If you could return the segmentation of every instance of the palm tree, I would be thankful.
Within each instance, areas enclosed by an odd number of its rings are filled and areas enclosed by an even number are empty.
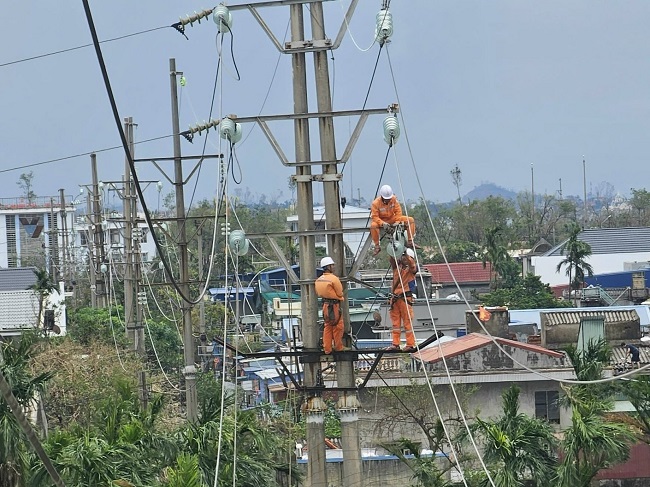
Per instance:
[[[29,362],[34,354],[34,347],[38,337],[34,334],[24,333],[20,339],[13,342],[0,343],[0,370],[4,379],[0,384],[5,401],[0,401],[0,485],[22,486],[27,485],[27,474],[29,470],[29,457],[26,443],[27,435],[33,433],[31,426],[27,421],[23,413],[30,405],[43,391],[48,380],[52,377],[52,373],[45,373],[34,377],[29,374]],[[34,442],[34,437],[29,439]],[[19,412],[15,414],[17,407]]]
[[[484,269],[488,261],[491,265],[491,269],[494,275],[494,281],[492,285],[495,289],[499,287],[499,279],[508,276],[511,272],[511,263],[512,259],[508,253],[504,240],[503,229],[498,225],[487,230],[485,235],[486,241],[482,260]]]
[[[559,467],[555,485],[562,487],[588,487],[599,470],[609,467],[625,460],[629,453],[629,445],[634,439],[634,435],[627,424],[613,420],[608,416],[613,408],[613,394],[615,390],[613,386],[596,384],[582,384],[564,388],[566,393],[561,401],[571,409],[572,417],[572,425],[565,431],[561,446],[563,458]],[[610,354],[605,340],[590,340],[586,348],[580,351],[571,346],[566,352],[572,362],[578,379],[583,380],[594,380],[602,378],[603,365],[608,363]]]
[[[578,236],[581,230],[577,224],[573,223],[569,228],[569,237],[559,249],[566,257],[556,266],[556,272],[560,272],[564,266],[566,268],[565,272],[569,279],[569,289],[578,290],[584,283],[585,273],[592,277],[594,268],[586,261],[592,253],[590,245],[587,243],[578,239]],[[576,306],[577,304],[577,295],[576,297]]]
[[[534,480],[536,485],[541,485],[553,476],[556,463],[554,456],[556,442],[551,425],[545,421],[531,417],[519,412],[519,387],[513,385],[502,393],[503,415],[492,422],[478,418],[473,428],[484,439],[484,460],[493,470],[493,481],[497,487],[519,487],[525,485],[528,476]],[[488,485],[486,478],[483,485]]]
[[[34,269],[34,273],[36,276],[36,283],[28,288],[35,291],[39,298],[39,304],[37,326],[38,328],[43,322],[43,315],[46,299],[54,292],[59,292],[55,282],[51,278],[48,272],[44,269]]]

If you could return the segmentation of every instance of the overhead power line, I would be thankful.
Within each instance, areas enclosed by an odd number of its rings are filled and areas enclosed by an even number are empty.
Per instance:
[[[94,45],[90,43],[74,47],[51,52],[43,54],[20,59],[0,64],[0,67],[4,67],[17,64],[52,56],[86,48]],[[173,24],[172,26],[162,26],[116,37],[100,41],[100,43],[107,43],[152,32],[168,28],[174,28]]]
[[[115,146],[91,151],[63,157],[28,164],[0,170],[0,174],[13,171],[59,162],[89,155],[95,153],[105,152],[110,150],[123,149],[122,145]],[[148,139],[137,142],[134,144],[139,144],[146,143],[171,137],[172,134]]]

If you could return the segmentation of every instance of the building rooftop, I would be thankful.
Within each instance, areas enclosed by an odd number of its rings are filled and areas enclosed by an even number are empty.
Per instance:
[[[436,264],[427,264],[423,266],[431,273],[433,283],[454,283],[453,275],[458,283],[476,283],[481,282],[490,283],[492,271],[490,263],[486,263],[485,268],[482,262],[460,262],[462,263]]]
[[[442,355],[446,358],[451,358],[483,347],[493,343],[493,339],[486,335],[478,333],[472,333],[447,342],[441,343],[440,347],[431,347],[412,355],[427,363],[434,363],[442,360]],[[502,338],[494,337],[494,340],[503,346],[508,346],[548,355],[559,358],[564,357],[563,353],[550,350],[540,346],[530,344]]]
[[[591,246],[592,255],[599,254],[608,254],[631,253],[650,252],[650,227],[627,227],[625,228],[609,228],[587,229],[579,233],[578,239],[587,243]],[[566,241],[549,250],[544,256],[561,256],[564,254],[560,250]]]
[[[25,267],[23,268],[4,268],[0,269],[0,292],[13,291],[20,291],[27,290],[36,283],[35,267]]]

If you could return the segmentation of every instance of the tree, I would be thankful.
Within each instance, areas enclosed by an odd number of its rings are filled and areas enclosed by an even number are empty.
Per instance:
[[[37,351],[38,337],[36,333],[24,333],[20,338],[10,342],[0,342],[0,369],[10,387],[10,391],[3,390],[3,395],[11,392],[25,412],[29,408],[32,401],[38,400],[45,389],[47,383],[52,377],[52,373],[43,373],[32,375],[29,369],[29,362]],[[29,425],[21,425],[13,414],[9,406],[4,400],[0,400],[0,485],[22,487],[28,485],[29,456],[26,444],[26,439],[23,432]]]
[[[19,186],[23,193],[23,197],[27,200],[30,205],[35,201],[36,195],[33,190],[33,182],[34,176],[33,171],[26,173],[22,173],[19,177],[19,179],[16,184]]]
[[[44,269],[34,269],[34,273],[36,277],[36,283],[29,287],[34,290],[38,296],[38,305],[39,303],[37,326],[40,326],[43,322],[43,314],[46,300],[52,293],[57,292],[58,294],[58,289],[55,282],[51,278],[48,272]]]
[[[565,387],[565,395],[561,401],[571,409],[571,425],[565,432],[561,444],[563,455],[558,471],[556,485],[563,487],[589,487],[599,470],[612,466],[626,459],[629,453],[629,445],[634,439],[633,433],[625,423],[615,421],[609,414],[613,407],[613,399],[614,387],[607,384],[580,384],[573,386]],[[566,350],[579,380],[589,381],[602,378],[603,366],[608,363],[610,354],[605,340],[596,341],[590,340],[585,350],[578,350],[574,347],[570,347]]]
[[[591,254],[591,246],[585,242],[581,241],[578,237],[581,230],[579,226],[574,223],[570,228],[569,233],[569,237],[559,249],[566,257],[556,266],[556,272],[560,272],[562,267],[566,267],[565,272],[569,279],[569,289],[578,290],[584,283],[585,273],[592,277],[594,268],[586,261]],[[577,295],[576,297],[576,306],[577,304]]]
[[[639,189],[631,188],[632,196],[629,201],[631,207],[636,210],[638,219],[637,224],[640,226],[648,223],[648,220],[647,216],[650,209],[650,193],[645,189]]]
[[[456,164],[452,170],[450,172],[454,186],[456,187],[458,195],[458,203],[460,204],[461,202],[460,187],[462,184],[462,172],[460,168],[459,169],[458,164]]]
[[[529,274],[522,279],[520,277],[517,282],[508,285],[487,294],[481,295],[481,300],[485,306],[506,306],[512,309],[538,309],[567,307],[571,304],[566,301],[560,301],[555,297],[548,284],[542,283],[540,277],[532,274]]]
[[[537,485],[541,485],[553,476],[556,464],[554,453],[557,442],[550,424],[542,420],[530,417],[519,412],[519,386],[513,385],[502,393],[503,414],[495,420],[483,420],[478,417],[473,428],[480,436],[484,443],[483,459],[490,467],[495,485],[499,487],[523,487],[527,478],[531,478]],[[483,485],[489,485],[486,479]]]
[[[491,268],[494,274],[491,286],[495,289],[500,288],[500,281],[505,280],[511,281],[520,275],[519,267],[508,253],[505,243],[502,227],[497,226],[489,228],[486,232],[486,241],[483,250],[483,256],[482,260],[484,269],[489,261]]]

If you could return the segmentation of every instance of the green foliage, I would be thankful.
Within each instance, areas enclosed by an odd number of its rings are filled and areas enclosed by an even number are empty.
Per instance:
[[[3,390],[3,394],[11,392],[22,407],[27,408],[33,400],[40,400],[39,395],[43,392],[52,375],[48,373],[32,374],[28,366],[30,359],[37,353],[39,337],[34,333],[26,333],[12,341],[0,342],[0,369],[9,386],[9,391]],[[21,487],[28,485],[26,481],[29,468],[29,460],[26,440],[20,422],[14,415],[8,404],[0,398],[0,485],[14,486]]]
[[[23,196],[31,205],[37,196],[33,190],[33,184],[34,174],[32,170],[27,173],[20,173],[19,179],[16,183],[23,192]]]
[[[68,310],[67,316],[68,322],[67,333],[69,338],[82,345],[88,345],[93,342],[98,342],[112,346],[116,343],[120,347],[125,349],[128,348],[128,341],[124,332],[124,326],[120,317],[123,316],[123,309],[116,307],[112,308],[112,315],[107,308],[93,308],[87,307]]]
[[[563,487],[588,487],[599,470],[612,466],[626,459],[629,453],[629,444],[634,441],[634,435],[627,424],[619,422],[608,416],[613,406],[614,386],[600,384],[579,385],[564,388],[567,396],[562,400],[571,410],[572,424],[565,432],[561,445],[564,455],[558,471],[556,485]],[[605,340],[589,341],[585,350],[579,351],[574,346],[566,350],[579,380],[596,380],[602,378],[604,365],[608,362],[610,353]]]
[[[540,277],[529,273],[527,276],[499,289],[484,295],[480,298],[486,306],[506,306],[512,309],[538,309],[567,307],[571,306],[571,302],[558,300],[552,292],[549,285],[541,282]]]
[[[444,469],[440,465],[436,460],[435,455],[427,456],[420,455],[420,444],[405,438],[403,438],[395,442],[383,444],[384,448],[392,454],[398,457],[399,460],[410,468],[412,472],[413,487],[449,487],[453,484],[446,480],[448,468]],[[410,451],[413,457],[408,457],[404,455],[404,451]]]
[[[551,427],[547,422],[519,413],[519,388],[514,385],[504,391],[502,395],[503,413],[498,419],[488,421],[478,418],[473,427],[483,441],[484,448],[483,457],[491,471],[494,483],[498,487],[522,487],[528,475],[539,485],[553,477],[556,462],[554,456],[556,441]],[[486,481],[483,485],[491,485]]]
[[[166,470],[167,481],[165,483],[165,487],[204,487],[205,485],[202,481],[199,468],[198,456],[182,453],[177,457],[175,466],[171,467]]]
[[[591,248],[589,244],[578,239],[578,236],[581,231],[580,227],[575,223],[569,226],[570,235],[568,239],[562,246],[560,250],[565,257],[557,266],[556,271],[559,273],[564,266],[565,272],[569,279],[569,283],[570,289],[578,289],[584,284],[585,274],[593,276],[593,267],[586,261],[591,255]]]

